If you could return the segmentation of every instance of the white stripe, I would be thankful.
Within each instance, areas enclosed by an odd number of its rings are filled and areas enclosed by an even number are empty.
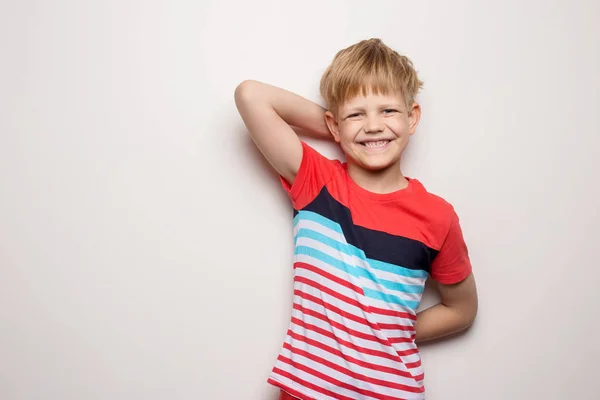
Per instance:
[[[420,355],[417,351],[417,353],[406,355],[401,356],[402,359],[405,364],[416,362],[418,362],[420,359]],[[402,351],[408,350],[410,349],[405,349]]]
[[[296,225],[293,230],[294,238],[300,229],[308,229],[322,234],[330,238],[345,244],[348,244],[343,234],[329,228],[323,225],[311,220],[304,219],[300,219]]]
[[[356,364],[345,360],[344,358],[314,346],[288,336],[286,339],[286,343],[290,344],[294,347],[303,350],[351,370],[357,373],[370,377],[409,386],[418,386],[415,380],[411,378],[402,376],[397,373],[384,372],[379,369],[373,369]],[[347,351],[347,347],[338,345],[331,345],[332,339],[323,336],[311,331],[295,332],[303,329],[295,325],[292,332],[327,345],[340,351],[347,356],[363,361],[369,362],[378,366],[383,366],[396,369],[395,370],[408,372],[404,365],[399,363],[395,364],[390,360],[384,359],[379,357],[375,360],[367,360],[365,356],[353,350]],[[326,343],[314,337],[316,336],[323,338],[328,339]],[[307,335],[304,333],[315,333],[312,335]],[[375,362],[373,361],[388,361],[386,362]]]
[[[380,278],[404,284],[415,285],[424,285],[426,278],[424,278],[405,276],[400,273],[404,267],[387,263],[385,263],[398,268],[399,273],[395,273],[373,268],[369,264],[366,256],[363,251],[351,245],[347,241],[343,235],[320,224],[309,220],[300,220],[294,228],[294,238],[298,233],[299,229],[308,229],[321,234],[329,238],[337,241],[344,245],[351,246],[355,248],[364,256],[362,257],[351,256],[355,259],[359,261],[361,267],[368,269],[374,273]],[[295,245],[299,245],[297,241]]]
[[[407,329],[410,328],[410,330],[396,329],[381,329],[381,330],[385,335],[388,338],[392,338],[396,339],[398,338],[409,339],[415,332],[415,326],[412,324],[408,325],[403,325],[407,327]],[[394,324],[402,325],[401,323],[400,324],[397,320]],[[406,321],[408,320],[403,320]]]
[[[360,379],[354,378],[347,374],[314,361],[310,359],[284,348],[283,347],[281,354],[286,357],[305,366],[321,373],[329,377],[348,384],[360,389],[370,391],[388,397],[394,397],[400,399],[404,399],[408,396],[413,396],[413,393],[400,390],[367,382]],[[350,393],[354,393],[354,396],[359,395],[361,399],[376,399],[376,398],[357,392],[346,389],[337,388],[336,390],[342,394],[349,393],[348,396],[353,397]],[[343,390],[346,392],[341,392]]]
[[[398,316],[380,314],[373,312],[372,315],[377,322],[381,324],[395,324],[414,327],[416,323],[415,319],[406,318]],[[410,315],[414,315],[414,313],[406,313]]]
[[[380,276],[382,271],[371,269],[367,262],[356,257],[349,255],[316,240],[304,237],[300,237],[297,241],[297,246],[305,246],[317,250],[351,266],[364,270],[378,279],[385,279]],[[358,280],[362,286],[382,292],[393,295],[405,300],[415,301],[419,301],[421,297],[422,293],[408,293],[398,290],[388,288],[365,277],[357,277],[353,276],[353,279]],[[404,284],[404,279],[399,279],[400,276],[395,276],[392,282]]]

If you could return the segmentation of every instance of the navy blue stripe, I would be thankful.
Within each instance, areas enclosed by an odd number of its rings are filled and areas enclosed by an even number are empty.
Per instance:
[[[369,258],[415,270],[423,270],[429,273],[431,265],[438,252],[419,241],[412,239],[358,226],[353,223],[350,210],[331,196],[325,186],[316,198],[302,210],[314,212],[339,224],[348,243],[364,251],[365,255]],[[299,212],[295,209],[294,216]]]

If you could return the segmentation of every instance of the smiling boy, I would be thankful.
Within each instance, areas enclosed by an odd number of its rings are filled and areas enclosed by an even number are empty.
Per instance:
[[[417,344],[461,331],[471,325],[477,313],[477,292],[467,248],[455,210],[448,202],[426,190],[418,180],[404,176],[401,171],[401,156],[420,121],[421,109],[415,98],[422,85],[410,60],[391,49],[378,39],[364,40],[338,52],[322,77],[321,92],[328,109],[281,88],[254,81],[244,81],[236,88],[235,101],[241,116],[258,148],[277,172],[294,208],[294,292],[292,318],[281,350],[268,381],[281,389],[281,399],[425,399],[424,374]],[[335,139],[345,153],[346,162],[326,158],[299,138],[294,127],[324,139]],[[441,303],[417,313],[427,277],[437,282]]]

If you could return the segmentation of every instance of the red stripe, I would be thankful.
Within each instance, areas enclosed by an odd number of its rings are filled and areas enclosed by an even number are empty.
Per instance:
[[[405,366],[409,369],[417,368],[421,366],[422,364],[421,360],[417,360],[419,361],[408,363],[406,363]]]
[[[363,374],[355,372],[349,369],[345,368],[326,359],[301,349],[296,348],[288,343],[284,343],[283,347],[289,350],[293,353],[299,355],[344,374],[356,380],[393,389],[415,393],[422,393],[423,389],[419,387],[411,386],[376,378],[373,378]]]
[[[336,386],[342,388],[353,391],[364,396],[370,396],[378,399],[387,400],[402,400],[401,398],[383,395],[369,390],[362,389],[338,380],[302,364],[296,362],[282,355],[280,355],[277,360],[290,365],[296,369],[300,370]],[[334,397],[339,399],[339,394]]]
[[[377,314],[385,315],[388,316],[392,316],[400,318],[410,319],[416,321],[417,319],[416,315],[409,313],[397,311],[396,310],[386,309],[381,308],[372,306],[367,306],[370,312]]]
[[[345,354],[339,350],[317,341],[301,335],[289,330],[288,335],[295,339],[306,343],[311,346],[319,348],[327,352],[342,358],[346,361],[360,366],[365,368],[397,375],[408,378],[414,378],[409,372],[373,363],[363,361]]]
[[[413,339],[409,337],[392,337],[390,338],[387,339],[393,344],[398,343],[413,343]]]
[[[340,285],[348,288],[359,294],[364,296],[364,291],[359,287],[354,285],[347,281],[321,269],[313,265],[301,262],[296,262],[293,267],[297,268],[306,269],[332,281]],[[416,320],[416,316],[412,314],[395,310],[390,310],[366,305],[359,302],[355,299],[340,295],[347,299],[346,302],[360,308],[365,312],[392,316],[414,320]],[[295,280],[302,282],[303,277],[296,277]],[[330,292],[337,293],[328,288],[327,288]]]
[[[312,390],[337,399],[342,400],[355,400],[355,399],[335,393],[326,389],[320,387],[314,384],[302,379],[295,376],[286,371],[282,370],[278,368],[274,368],[273,372],[277,374],[287,378],[303,386]],[[282,385],[278,382],[275,382],[276,385]]]
[[[399,324],[385,323],[378,323],[379,328],[383,330],[383,329],[388,330],[398,330],[412,332],[415,330],[414,326],[408,326]]]

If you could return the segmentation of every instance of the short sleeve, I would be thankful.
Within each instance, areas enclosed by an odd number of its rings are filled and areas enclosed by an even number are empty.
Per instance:
[[[443,284],[454,284],[462,281],[472,272],[472,268],[467,248],[457,214],[453,210],[451,220],[447,234],[440,250],[433,262],[431,268],[431,275],[433,279]]]
[[[289,184],[284,178],[280,176],[281,183],[290,198],[295,209],[299,210],[303,208],[311,202],[331,179],[335,171],[340,164],[339,160],[330,160],[321,154],[306,143],[302,141],[302,145],[303,153],[300,167],[292,185]]]

